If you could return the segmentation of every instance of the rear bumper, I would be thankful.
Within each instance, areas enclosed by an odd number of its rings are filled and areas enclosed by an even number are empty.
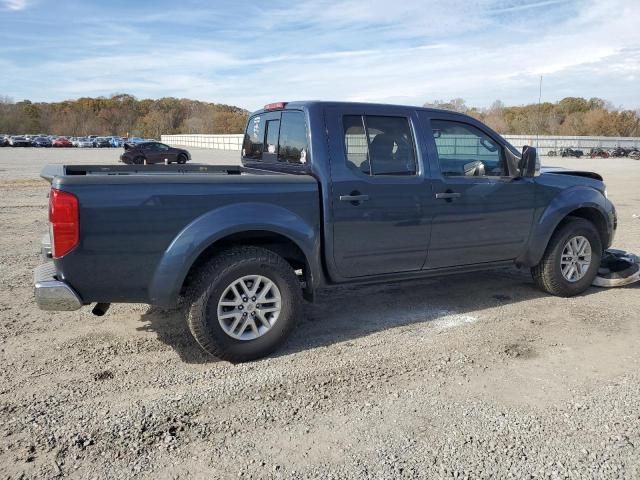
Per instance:
[[[49,261],[37,267],[34,272],[34,290],[36,303],[41,310],[56,311],[71,311],[79,309],[83,306],[83,302],[77,293],[66,283],[57,279],[57,273],[53,262]]]

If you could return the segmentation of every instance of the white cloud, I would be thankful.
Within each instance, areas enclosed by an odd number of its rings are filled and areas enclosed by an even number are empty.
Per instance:
[[[2,0],[2,5],[3,5],[5,9],[13,11],[19,11],[25,9],[29,5],[29,1],[27,0]]]

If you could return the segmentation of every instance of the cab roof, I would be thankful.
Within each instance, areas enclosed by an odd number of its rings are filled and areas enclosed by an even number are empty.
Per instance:
[[[273,111],[293,109],[304,110],[314,107],[333,107],[368,108],[375,107],[381,110],[397,111],[406,109],[453,114],[468,116],[466,114],[449,110],[415,106],[411,105],[389,104],[369,102],[328,101],[316,100],[300,100],[287,102],[282,101],[270,103],[264,107],[251,113],[252,116]]]

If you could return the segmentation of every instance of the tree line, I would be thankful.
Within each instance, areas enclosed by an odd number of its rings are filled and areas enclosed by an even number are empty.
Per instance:
[[[233,134],[242,133],[249,114],[247,110],[233,106],[179,98],[144,99],[140,100],[129,94],[116,94],[108,97],[86,98],[47,103],[25,100],[16,102],[7,97],[0,97],[0,133],[16,134],[43,133],[58,135],[82,136],[91,134],[102,135],[137,136],[159,138],[161,134],[183,133],[192,134]],[[548,102],[518,106],[506,106],[498,99],[488,108],[469,107],[463,99],[428,102],[423,106],[447,109],[468,114],[486,123],[501,134],[640,136],[640,112],[615,108],[611,103],[599,98],[568,97],[554,103]]]
[[[498,100],[488,108],[481,109],[467,106],[465,100],[458,98],[448,101],[427,102],[424,106],[451,110],[468,114],[484,122],[501,134],[530,134],[572,136],[607,136],[636,137],[640,136],[640,112],[615,108],[611,103],[599,98],[566,97],[555,103],[548,102],[508,107]]]
[[[249,112],[238,107],[186,99],[168,98],[139,100],[128,94],[116,94],[108,97],[86,98],[47,103],[26,100],[15,102],[7,97],[0,97],[0,133],[17,134],[30,134],[43,133],[57,135],[83,136],[92,134],[101,135],[136,136],[159,138],[161,134],[182,133],[205,134],[224,134],[241,133],[244,128]]]

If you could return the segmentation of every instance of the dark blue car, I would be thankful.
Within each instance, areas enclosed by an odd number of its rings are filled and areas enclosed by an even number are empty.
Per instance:
[[[31,143],[33,147],[43,147],[48,148],[52,147],[52,143],[50,139],[49,138],[44,136],[40,136],[33,139],[32,139]]]

